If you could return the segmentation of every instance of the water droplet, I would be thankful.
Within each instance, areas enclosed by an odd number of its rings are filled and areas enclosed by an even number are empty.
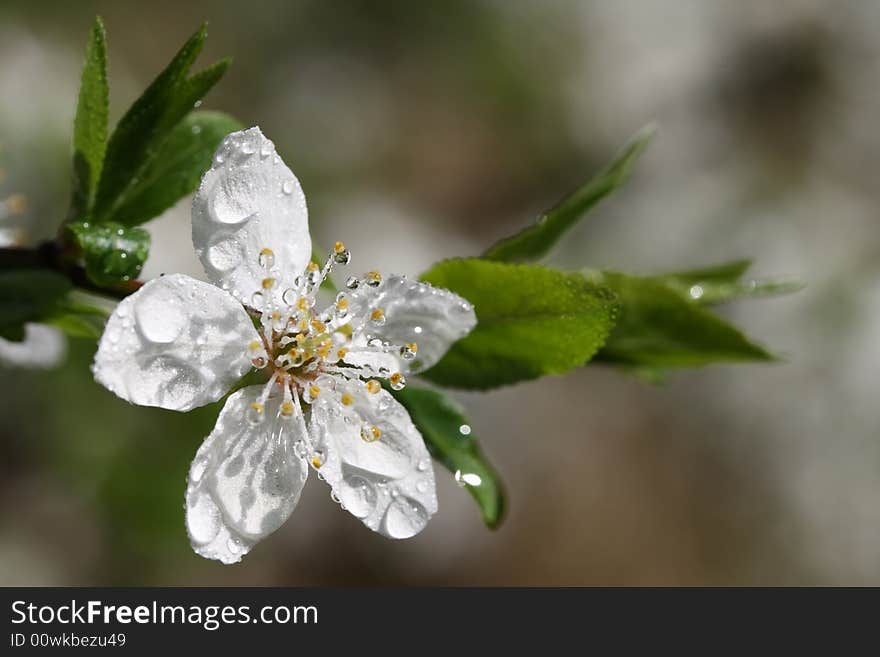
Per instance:
[[[192,134],[197,135],[201,133],[202,129],[202,127],[198,125],[192,125],[191,130]]]
[[[462,424],[459,428],[459,433],[464,436],[469,436],[471,433],[471,428],[470,426],[466,424]]]
[[[384,530],[388,536],[399,539],[408,538],[420,532],[428,522],[428,514],[424,507],[413,500],[405,497],[398,497],[389,506],[384,521]]]
[[[268,269],[274,266],[275,262],[275,258],[274,254],[271,250],[267,249],[263,249],[260,253],[258,257],[258,261],[259,265],[265,269]]]
[[[430,458],[423,458],[418,462],[417,467],[418,470],[423,472],[427,470],[430,466]]]
[[[418,335],[421,334],[422,334],[423,330],[421,326],[416,326],[413,328],[413,332]]]
[[[461,487],[463,487],[467,485],[476,487],[481,485],[482,481],[481,477],[479,475],[472,473],[463,473],[460,469],[455,472],[454,478],[457,484]]]
[[[346,287],[351,290],[357,289],[360,285],[361,281],[355,276],[350,276],[346,281]]]
[[[419,492],[423,493],[427,491],[428,489],[428,485],[427,481],[423,480],[419,480],[416,485],[416,490]]]
[[[371,483],[359,475],[351,474],[344,478],[343,483],[340,489],[340,499],[348,511],[358,518],[363,518],[367,516],[374,510],[377,498],[377,494],[375,489]]]
[[[351,261],[351,254],[349,250],[346,249],[342,251],[334,254],[334,260],[336,264],[344,265],[348,265]]]
[[[193,105],[194,108],[199,108],[202,104],[203,101],[200,99],[201,100],[196,100]]]
[[[257,308],[262,308],[264,298],[262,292],[255,292],[251,298],[251,303],[252,307]]]
[[[704,292],[703,287],[699,285],[692,285],[689,290],[689,296],[693,299],[699,299],[703,296]]]
[[[293,193],[294,189],[294,183],[292,180],[288,180],[282,183],[282,191],[285,195],[289,195]]]
[[[282,301],[286,304],[290,306],[295,304],[298,296],[296,290],[290,288],[286,288],[282,294]]]
[[[260,150],[260,154],[261,158],[265,158],[272,154],[274,150],[274,146],[271,141],[267,140],[263,142]]]
[[[255,426],[259,424],[263,421],[265,413],[261,408],[249,407],[246,413],[246,419],[248,423]]]

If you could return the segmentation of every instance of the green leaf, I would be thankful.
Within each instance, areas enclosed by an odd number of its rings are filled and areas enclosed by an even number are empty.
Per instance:
[[[71,283],[62,275],[46,270],[32,269],[34,270],[0,271],[0,334],[9,339],[23,339],[23,323],[30,321],[38,321],[62,297],[72,288]]]
[[[127,228],[117,223],[102,223],[76,222],[67,225],[81,251],[87,275],[92,282],[101,287],[114,287],[121,283],[137,278],[149,253],[150,241],[150,234],[142,228]]]
[[[70,337],[85,338],[96,340],[100,338],[103,332],[106,321],[110,314],[110,310],[72,299],[74,293],[59,300],[48,314],[42,318],[43,323],[52,325],[60,329]]]
[[[603,199],[625,183],[631,173],[635,163],[653,137],[655,129],[648,125],[636,134],[610,164],[584,185],[576,190],[551,209],[538,217],[536,223],[511,236],[497,242],[486,250],[482,257],[487,259],[511,262],[537,260],[546,254],[566,232],[576,225],[587,213]]]
[[[126,192],[124,201],[113,212],[123,225],[136,225],[160,214],[197,188],[204,172],[210,167],[213,154],[224,137],[242,127],[238,121],[223,112],[192,112],[172,129],[157,153],[147,164]]]
[[[204,24],[185,44],[166,68],[137,100],[119,122],[109,140],[106,157],[92,219],[99,222],[115,221],[129,225],[141,222],[146,219],[138,214],[138,221],[129,221],[118,212],[120,208],[130,208],[129,196],[138,185],[144,172],[160,151],[163,143],[175,126],[193,109],[194,105],[220,78],[228,67],[230,60],[224,60],[188,78],[189,71],[202,48],[208,33]]]
[[[639,277],[613,272],[594,273],[590,275],[597,283],[608,287],[615,292],[620,302],[618,323],[595,359],[641,370],[643,374],[653,374],[650,370],[700,366],[718,362],[771,361],[775,358],[762,347],[752,342],[737,329],[704,307],[690,301],[664,283],[652,277]]]
[[[109,97],[107,74],[106,32],[100,18],[96,16],[87,45],[74,123],[73,144],[73,194],[70,213],[72,219],[83,218],[91,210],[102,168],[107,141]]]
[[[740,298],[753,298],[793,293],[803,288],[803,284],[796,280],[755,280],[739,281],[750,265],[749,260],[738,260],[712,267],[665,274],[651,277],[665,284],[688,300],[706,305],[720,304]]]
[[[537,265],[514,265],[473,258],[448,260],[435,264],[422,278],[433,285],[451,290],[474,304],[478,323],[472,332],[453,346],[442,360],[423,375],[439,384],[461,388],[484,389],[531,379],[550,374],[560,374],[586,363],[604,342],[615,322],[617,304],[613,294],[607,289],[588,281],[579,273],[568,274]]]
[[[413,422],[421,433],[432,456],[443,464],[451,473],[456,474],[456,480],[464,486],[477,502],[486,525],[493,529],[499,527],[504,509],[504,495],[500,479],[479,449],[476,438],[470,434],[470,426],[461,409],[450,399],[439,392],[410,385],[399,391],[392,391],[393,395],[408,411]],[[467,433],[461,433],[461,427],[467,427]]]

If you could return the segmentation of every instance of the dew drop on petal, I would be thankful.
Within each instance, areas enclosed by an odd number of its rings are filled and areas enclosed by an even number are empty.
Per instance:
[[[392,538],[402,539],[411,537],[420,532],[428,522],[428,515],[423,506],[413,500],[403,496],[399,496],[392,501],[387,510],[384,521],[384,529],[386,534]]]

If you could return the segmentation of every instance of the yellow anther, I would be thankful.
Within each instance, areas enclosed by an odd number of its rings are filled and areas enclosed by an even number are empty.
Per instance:
[[[301,297],[297,300],[296,305],[299,310],[304,312],[309,310],[311,306],[308,297]]]
[[[253,402],[250,404],[250,408],[259,413],[263,411],[264,409],[264,405],[258,402]]]
[[[380,438],[381,434],[381,430],[377,426],[373,425],[372,427],[363,426],[361,429],[361,437],[364,442],[371,443],[376,441]]]
[[[311,322],[311,327],[318,333],[322,333],[326,332],[326,325],[319,320],[313,319]]]
[[[374,321],[381,321],[385,316],[383,309],[379,308],[373,309],[370,315],[370,319]]]
[[[296,341],[298,345],[302,345],[308,338],[306,336],[302,331],[295,336],[295,341]]]
[[[262,280],[261,285],[264,290],[268,290],[275,286],[276,280],[271,277],[267,277]]]
[[[322,359],[326,359],[329,355],[331,347],[330,345],[321,345],[316,351],[317,355]]]
[[[28,202],[26,197],[20,194],[14,194],[5,199],[5,204],[9,212],[14,215],[22,214],[28,210]]]
[[[311,385],[309,388],[310,397],[314,399],[315,398],[320,394],[320,389],[319,387],[315,385]]]
[[[353,396],[349,393],[344,393],[341,397],[341,403],[346,406],[350,406],[354,401]]]
[[[418,349],[418,347],[417,343],[408,343],[404,345],[407,349],[413,353],[417,353]]]
[[[261,249],[260,254],[260,255],[267,256],[274,256],[274,252],[269,248],[265,247]]]
[[[294,411],[294,404],[289,401],[284,401],[281,405],[281,414],[285,417],[289,417],[293,415]]]
[[[402,373],[396,372],[389,377],[389,381],[392,386],[396,386],[400,384],[400,383],[404,381],[404,377]]]
[[[297,328],[300,334],[307,332],[309,328],[309,324],[307,319],[304,318],[299,320]]]
[[[339,310],[345,310],[349,307],[349,303],[347,299],[343,297],[336,302],[336,308]]]
[[[314,468],[319,469],[323,464],[323,462],[319,456],[315,456],[311,458],[311,463]]]
[[[379,271],[374,270],[367,273],[365,277],[368,281],[375,282],[381,282],[382,277]]]
[[[377,394],[381,389],[381,385],[376,379],[372,379],[366,382],[366,387],[367,391],[371,394]]]
[[[317,271],[319,270],[319,266],[315,263],[314,262],[310,262],[307,266],[307,270],[312,271]]]
[[[275,311],[271,313],[270,318],[274,321],[280,321],[282,317],[281,313],[277,311]]]
[[[349,351],[349,349],[343,347],[343,348],[338,349],[337,353],[337,357],[340,359],[344,359],[344,358],[347,354]]]
[[[336,241],[334,245],[334,253],[339,254],[345,251],[345,246],[343,242],[339,241]]]
[[[258,341],[254,340],[249,343],[248,348],[249,350],[254,351],[260,350],[262,348],[262,344]]]

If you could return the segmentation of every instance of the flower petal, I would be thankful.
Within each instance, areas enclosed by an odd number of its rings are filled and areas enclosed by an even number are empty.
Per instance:
[[[289,286],[295,276],[301,273],[311,258],[311,242],[308,226],[306,201],[298,180],[275,152],[273,143],[264,136],[258,127],[228,135],[216,152],[212,167],[204,176],[193,201],[192,218],[192,231],[194,247],[211,281],[230,292],[243,303],[250,304],[254,293],[261,290],[261,282],[267,275],[260,261],[260,250],[270,249],[273,254],[272,276]],[[280,284],[275,289],[279,295],[283,289]]]
[[[313,444],[324,453],[324,462],[319,471],[343,506],[371,529],[391,538],[408,538],[420,532],[437,509],[437,501],[433,467],[422,437],[411,421],[406,410],[385,390],[370,395],[360,383],[342,384],[334,391],[326,377],[318,382],[321,392],[312,405],[310,431]],[[367,432],[368,443],[362,436],[362,429]],[[348,404],[342,403],[342,395],[348,395],[345,400]]]
[[[453,343],[467,335],[476,326],[476,317],[472,304],[456,294],[418,281],[412,281],[401,275],[389,275],[376,287],[362,284],[355,290],[348,293],[353,327],[363,323],[362,333],[369,338],[376,337],[401,346],[411,342],[418,346],[417,356],[411,361],[400,360],[401,369],[417,372],[427,369],[439,361]],[[369,319],[374,309],[381,309],[384,315],[384,323],[380,326]]]
[[[41,369],[49,369],[57,366],[65,359],[67,348],[66,338],[60,330],[52,326],[34,323],[26,323],[24,327],[24,338],[20,343],[0,338],[0,364],[5,366]]]
[[[185,411],[220,399],[251,366],[247,351],[249,342],[260,339],[243,307],[229,295],[214,286],[181,274],[174,274],[155,279],[145,284],[139,291],[120,302],[109,319],[99,344],[93,367],[96,380],[122,398],[136,404]]]
[[[226,564],[237,562],[258,542],[283,524],[297,504],[308,473],[307,463],[295,453],[295,445],[306,438],[296,419],[282,419],[279,414],[279,398],[269,398],[265,406],[265,419],[255,427],[246,421],[246,412],[259,396],[263,386],[251,386],[238,391],[229,397],[213,430],[200,447],[190,469],[185,503],[187,529],[194,551],[204,557],[219,560]]]

